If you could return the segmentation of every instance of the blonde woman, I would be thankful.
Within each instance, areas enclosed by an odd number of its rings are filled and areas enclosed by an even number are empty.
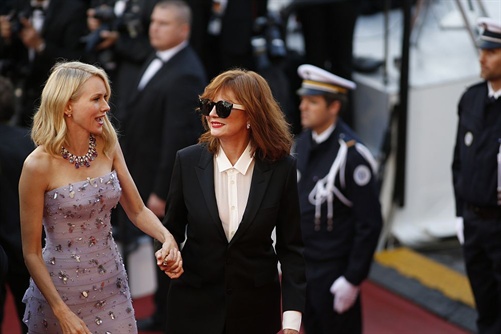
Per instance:
[[[62,62],[54,67],[42,93],[40,106],[34,117],[32,138],[37,147],[25,160],[19,186],[20,190],[21,225],[24,259],[31,276],[30,285],[24,297],[26,308],[24,319],[31,333],[138,333],[125,269],[111,232],[110,211],[119,201],[133,223],[139,228],[162,243],[162,248],[156,252],[157,264],[172,278],[178,278],[183,272],[180,254],[172,235],[165,229],[157,218],[144,204],[128,171],[114,130],[108,118],[110,91],[107,75],[103,70],[94,66],[78,62]],[[42,249],[42,227],[46,237],[45,245]]]

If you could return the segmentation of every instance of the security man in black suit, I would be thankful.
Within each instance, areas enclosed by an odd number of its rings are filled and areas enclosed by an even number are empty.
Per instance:
[[[376,164],[369,150],[363,146],[357,136],[341,119],[339,113],[346,106],[348,90],[355,88],[355,83],[337,76],[313,65],[301,65],[297,70],[303,81],[298,93],[301,99],[300,108],[302,125],[305,130],[297,138],[295,149],[297,157],[298,183],[301,211],[301,224],[305,249],[304,254],[307,266],[307,295],[306,310],[303,317],[306,332],[318,334],[337,333],[347,333],[354,334],[362,332],[362,322],[360,292],[360,285],[367,277],[382,226],[382,218],[376,179]]]
[[[121,144],[130,172],[136,183],[139,192],[146,205],[160,218],[164,216],[176,152],[185,147],[196,143],[203,130],[196,108],[198,104],[198,95],[202,93],[207,82],[204,68],[200,59],[189,43],[191,24],[191,10],[185,2],[180,0],[162,0],[157,2],[151,15],[151,23],[149,27],[149,40],[155,50],[144,64],[141,72],[134,82],[135,90],[124,103]],[[165,319],[165,299],[168,291],[169,279],[161,270],[156,270],[157,278],[157,290],[155,294],[155,311],[152,318],[138,320],[138,330],[161,330]],[[119,220],[128,218],[119,211]],[[130,230],[126,233],[136,233]]]
[[[499,97],[501,93],[501,21],[489,18],[479,18],[478,24],[483,30],[479,38],[481,77],[485,80],[470,87],[463,93],[458,106],[459,119],[452,166],[453,182],[455,195],[458,237],[463,244],[463,252],[467,273],[472,289],[478,313],[477,323],[478,333],[501,333],[501,101]]]

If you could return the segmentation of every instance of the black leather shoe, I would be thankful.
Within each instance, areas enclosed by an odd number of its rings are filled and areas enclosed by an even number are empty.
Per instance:
[[[149,318],[139,319],[137,320],[137,324],[138,330],[143,331],[162,331],[162,327],[160,323],[156,321],[155,321],[154,317],[147,317]]]

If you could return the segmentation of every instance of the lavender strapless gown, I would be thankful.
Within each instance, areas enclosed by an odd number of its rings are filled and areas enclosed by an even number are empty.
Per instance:
[[[110,220],[110,211],[117,204],[121,194],[121,188],[115,171],[100,177],[78,182],[49,191],[45,195],[45,204],[43,218],[43,223],[46,235],[46,244],[43,250],[43,257],[55,287],[64,301],[86,324],[93,334],[114,334],[137,333],[137,329],[127,277],[121,256],[112,235]],[[26,305],[24,320],[29,329],[29,333],[61,333],[61,328],[50,307],[34,282],[30,279],[30,285],[23,298]]]

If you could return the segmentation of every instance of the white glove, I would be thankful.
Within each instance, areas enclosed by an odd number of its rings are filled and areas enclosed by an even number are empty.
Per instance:
[[[343,313],[353,306],[357,298],[359,291],[359,287],[352,284],[346,280],[344,276],[340,276],[339,278],[335,280],[330,289],[330,291],[334,296],[333,310],[340,314]]]
[[[461,217],[456,217],[455,222],[455,228],[457,237],[461,245],[464,243],[464,225],[463,218]]]

